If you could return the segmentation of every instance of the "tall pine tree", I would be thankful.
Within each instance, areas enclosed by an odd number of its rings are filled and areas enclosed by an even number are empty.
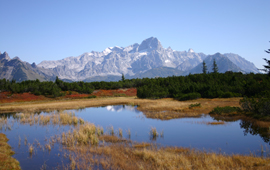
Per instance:
[[[265,57],[264,59],[268,65],[263,65],[265,69],[258,69],[263,71],[267,73],[268,73],[269,77],[270,75],[270,60],[267,60]],[[270,54],[270,49],[264,51],[269,54]]]
[[[203,61],[203,70],[202,70],[205,75],[207,72],[207,67],[205,61]]]
[[[218,67],[214,58],[213,65],[213,72],[216,73],[218,72]]]

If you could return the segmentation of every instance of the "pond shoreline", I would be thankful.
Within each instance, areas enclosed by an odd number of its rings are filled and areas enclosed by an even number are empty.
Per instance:
[[[222,98],[210,99],[200,99],[185,101],[178,101],[171,98],[159,99],[154,100],[148,99],[140,99],[136,97],[103,97],[105,98],[83,99],[70,99],[62,100],[40,101],[25,102],[13,103],[0,103],[0,113],[19,112],[26,112],[49,111],[56,110],[79,109],[89,107],[95,107],[111,105],[138,105],[137,110],[144,112],[148,112],[147,117],[152,118],[159,118],[163,120],[162,116],[166,115],[166,112],[171,114],[173,112],[176,116],[170,118],[189,117],[190,114],[193,117],[200,116],[203,114],[207,114],[214,108],[218,106],[234,106],[239,107],[239,100],[242,98],[232,98],[226,99]],[[157,115],[153,116],[150,112],[162,112],[165,111],[164,114]],[[189,106],[197,103],[201,103],[201,107],[197,107],[191,108]],[[168,118],[163,118],[168,120]],[[178,115],[176,114],[181,113]]]
[[[68,145],[63,149],[67,151],[70,162],[66,166],[66,168],[70,168],[87,169],[87,167],[98,167],[106,169],[138,169],[140,168],[153,169],[233,169],[237,168],[252,169],[256,168],[263,169],[268,169],[270,165],[268,162],[270,161],[268,157],[259,157],[255,155],[244,155],[240,154],[232,155],[221,153],[194,149],[189,147],[173,147],[169,146],[165,147],[158,147],[154,144],[148,143],[135,143],[131,145],[126,143],[120,135],[116,128],[112,133],[112,127],[109,131],[109,135],[105,136],[101,135],[98,139],[107,143],[111,143],[108,145],[104,145],[104,142],[96,146],[95,138],[90,138],[92,143],[84,142],[84,135],[80,136],[79,137],[80,131],[76,131],[75,139],[82,141],[80,145]],[[67,101],[43,102],[28,102],[23,105],[20,103],[14,103],[5,106],[10,107],[15,107],[12,109],[20,109],[27,114],[31,115],[33,111],[41,111],[40,108],[55,106],[60,110],[65,110],[66,107],[74,108],[95,107],[102,105],[102,106],[114,104],[115,105],[119,104],[138,105],[137,110],[146,110],[143,112],[157,112],[166,114],[167,113],[160,110],[172,107],[170,113],[175,112],[175,114],[180,113],[185,113],[191,115],[193,112],[201,114],[202,111],[210,109],[216,105],[222,103],[224,105],[232,102],[237,103],[237,98],[229,99],[199,99],[185,102],[181,102],[171,99],[161,99],[157,100],[139,99],[131,97],[118,97],[116,98],[108,98],[86,99]],[[34,122],[36,117],[32,117],[31,121],[27,121],[20,116],[20,121],[27,122],[31,125],[31,122]],[[189,108],[189,104],[201,103],[201,107]],[[46,122],[45,116],[38,119],[37,120]],[[44,146],[48,151],[51,146],[46,143]],[[97,127],[94,135],[98,135],[99,131]],[[77,122],[84,122],[77,119],[71,119]],[[29,110],[30,106],[35,107],[34,110]],[[69,132],[66,132],[64,136],[68,136]],[[53,123],[55,119],[49,119]],[[47,123],[35,123],[44,125]],[[168,137],[167,133],[165,132],[166,137]],[[64,143],[62,139],[60,143]],[[60,156],[64,153],[60,152]],[[67,124],[71,123],[63,123]],[[63,138],[67,139],[71,138]]]

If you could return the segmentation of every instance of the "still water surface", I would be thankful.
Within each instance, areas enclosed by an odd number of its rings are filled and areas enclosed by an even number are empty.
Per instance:
[[[227,154],[249,154],[251,153],[259,155],[261,152],[261,147],[268,148],[269,142],[269,133],[267,128],[262,128],[254,127],[251,123],[240,120],[232,122],[226,122],[225,125],[207,125],[207,122],[215,121],[209,116],[203,116],[199,118],[185,118],[169,120],[164,120],[150,119],[145,117],[142,112],[138,111],[136,107],[119,105],[117,106],[110,106],[94,108],[88,108],[80,110],[69,110],[66,112],[72,112],[79,117],[98,126],[103,126],[105,133],[109,127],[113,126],[116,132],[120,127],[123,131],[123,137],[128,139],[128,128],[131,132],[130,140],[141,142],[152,142],[162,146],[172,146],[189,147],[201,150],[219,152]],[[71,129],[73,126],[62,126],[45,125],[47,126],[21,124],[15,121],[12,115],[7,115],[10,126],[9,128],[3,126],[0,132],[4,133],[10,139],[8,143],[12,146],[16,154],[12,156],[20,162],[22,169],[39,169],[44,165],[48,169],[52,169],[52,167],[62,166],[69,162],[68,158],[64,157],[63,147],[55,143],[50,152],[44,148],[38,147],[38,142],[43,146],[49,143],[50,137],[58,135]],[[154,140],[150,138],[150,131],[151,127],[155,127],[159,133],[165,134],[159,137]],[[34,154],[30,155],[28,151],[30,144],[35,145]],[[49,113],[40,113],[43,114],[51,114]]]

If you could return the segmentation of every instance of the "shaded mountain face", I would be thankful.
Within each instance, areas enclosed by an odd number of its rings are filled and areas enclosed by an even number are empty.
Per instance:
[[[230,53],[225,53],[224,56],[225,56],[230,60],[236,65],[241,68],[244,72],[248,73],[252,72],[257,73],[259,72],[255,65],[253,63],[246,60],[240,56],[236,54]]]
[[[93,81],[97,80],[107,81],[111,80],[116,82],[123,73],[126,78],[155,77],[160,77],[176,75],[185,75],[191,73],[202,73],[202,63],[204,59],[210,72],[212,72],[213,59],[215,58],[220,72],[232,71],[248,73],[250,72],[259,73],[255,65],[236,54],[229,53],[223,54],[206,55],[202,53],[196,53],[192,48],[187,51],[176,51],[170,48],[163,48],[163,47],[158,39],[154,37],[150,37],[139,44],[138,43],[125,47],[109,47],[101,52],[94,51],[75,57],[68,57],[61,60],[49,61],[43,61],[37,65],[35,63],[31,64],[22,61],[17,57],[11,59],[6,52],[2,54],[0,52],[0,78],[15,79],[20,81],[25,80],[32,80],[37,78],[41,80],[54,80],[56,76],[67,81]]]
[[[12,80],[13,79],[17,81],[31,80],[35,80],[38,79],[42,81],[47,80],[51,80],[52,78],[38,69],[35,64],[32,64],[32,65],[26,62],[21,61],[18,57],[14,57],[13,59],[10,58],[6,52],[5,51],[2,55],[0,52],[0,78],[2,79],[4,78],[8,80]]]
[[[244,70],[239,67],[235,64],[228,58],[226,56],[219,53],[215,53],[217,54],[207,56],[204,61],[205,61],[207,67],[207,71],[209,72],[213,72],[213,64],[215,59],[218,68],[218,72],[223,73],[227,72],[225,71],[241,72],[245,72]],[[203,64],[201,63],[189,71],[184,74],[190,74],[188,73],[194,74],[203,73]]]

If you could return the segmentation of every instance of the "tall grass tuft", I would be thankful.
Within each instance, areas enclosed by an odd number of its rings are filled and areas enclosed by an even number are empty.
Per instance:
[[[122,137],[123,135],[122,130],[123,129],[119,128],[119,137],[123,138]]]
[[[159,135],[155,127],[151,127],[150,134],[150,139],[152,140],[156,140],[156,139]]]
[[[164,138],[164,130],[162,130],[160,134],[160,137],[163,138]]]
[[[51,151],[51,145],[50,144],[46,144],[45,147],[48,151]]]
[[[34,151],[34,146],[30,144],[29,144],[28,148],[30,156],[31,155],[32,155]]]
[[[93,145],[97,145],[99,143],[98,134],[97,136],[96,131],[100,131],[94,126],[96,125],[87,122],[74,129],[73,132],[71,132],[69,131],[65,133],[63,132],[61,136],[62,138],[62,144],[68,146],[74,146],[78,144],[79,145],[85,145],[89,143]],[[98,133],[100,132],[97,132]],[[100,133],[101,135],[101,132]]]
[[[127,130],[128,137],[130,140],[131,136],[131,132],[130,129]]]
[[[109,129],[110,136],[111,134],[113,137],[114,133],[114,129],[112,125]]]

